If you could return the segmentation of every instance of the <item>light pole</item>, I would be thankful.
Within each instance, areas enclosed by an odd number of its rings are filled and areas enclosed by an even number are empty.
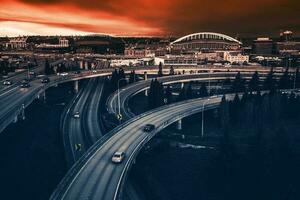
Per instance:
[[[205,104],[209,101],[211,100],[209,99],[208,99],[204,101],[202,105],[202,127],[201,131],[202,129],[201,133],[201,137],[203,140],[204,136],[204,112]]]
[[[118,116],[120,117],[121,116],[120,103],[120,85],[119,87],[120,81],[125,80],[127,81],[127,78],[121,78],[123,79],[119,79],[118,82]]]
[[[293,89],[295,90],[296,86],[296,82],[297,74],[297,70],[295,70],[294,75]]]
[[[209,96],[210,94],[210,87],[211,83],[209,82],[211,82],[210,77],[211,79],[211,73],[213,73],[213,71],[211,69],[209,72],[209,78],[208,91]]]
[[[30,78],[30,71],[29,66],[30,62],[28,60],[27,65],[28,72],[27,70],[27,77],[29,81]]]

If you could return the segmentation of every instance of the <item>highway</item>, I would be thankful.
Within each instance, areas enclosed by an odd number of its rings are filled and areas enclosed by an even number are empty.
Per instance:
[[[105,135],[99,140],[74,164],[52,195],[50,199],[55,200],[61,199],[68,200],[82,199],[95,200],[115,200],[120,199],[123,195],[124,184],[127,177],[127,173],[139,152],[145,144],[159,132],[176,121],[200,112],[218,107],[221,102],[222,96],[214,96],[210,97],[194,99],[163,106],[132,118]],[[115,164],[111,162],[112,155],[117,151],[122,151],[127,154],[121,164]],[[155,125],[155,129],[151,132],[144,132],[143,129],[147,124],[151,124]],[[225,99],[230,100],[234,99],[235,94],[227,94]],[[205,107],[201,106],[205,103]]]
[[[157,80],[165,85],[175,83],[181,82],[200,81],[206,81],[210,80],[212,81],[219,80],[223,80],[227,78],[235,79],[234,78],[237,72],[218,72],[214,73],[204,73],[198,74],[182,75],[168,76],[157,78]],[[128,103],[129,99],[133,96],[137,94],[142,91],[149,89],[151,82],[151,78],[150,80],[137,82],[120,89],[120,110],[124,121],[134,117],[134,114],[130,110]],[[114,114],[118,114],[118,91],[117,91],[111,95],[107,101],[107,109],[109,113]],[[251,78],[254,72],[241,72],[242,76],[245,78]]]
[[[65,114],[63,114],[62,126],[61,131],[62,129],[64,143],[66,154],[67,162],[69,166],[70,166],[81,157],[84,152],[102,136],[100,125],[99,112],[99,106],[103,88],[103,84],[101,78],[95,78],[88,80],[88,82],[80,91],[76,96],[70,105],[69,105]],[[79,118],[75,118],[74,115],[75,112],[79,112],[80,116]]]
[[[2,91],[0,91],[0,104],[1,104],[0,108],[4,108],[0,112],[0,133],[12,122],[13,122],[20,113],[40,95],[43,95],[44,91],[50,87],[69,81],[73,81],[90,78],[99,77],[109,76],[115,69],[113,68],[108,69],[98,70],[97,73],[93,73],[90,71],[83,71],[79,74],[70,73],[66,76],[61,76],[53,75],[49,76],[51,82],[47,84],[42,84],[39,79],[35,79],[30,82],[31,87],[24,89],[20,88],[19,84],[15,84],[11,87],[9,87]],[[130,68],[126,69],[125,73],[130,73],[131,70],[136,70],[136,73],[143,73],[148,70],[153,70],[153,68],[142,68]]]
[[[155,134],[171,124],[185,117],[202,111],[202,105],[207,99],[205,98],[186,101],[161,107],[133,118],[129,120],[106,135],[90,148],[87,152],[71,169],[53,194],[51,199],[87,199],[92,200],[96,199],[107,200],[118,199],[119,195],[122,190],[123,184],[126,179],[126,174],[139,151]],[[115,151],[125,151],[127,156],[126,156],[122,164],[113,164],[111,161],[111,157]],[[216,97],[211,97],[205,109],[215,108],[221,101],[221,96],[214,96]],[[148,123],[156,125],[155,130],[150,133],[143,132],[143,127]],[[232,99],[235,95],[228,95],[228,99]]]
[[[6,108],[0,111],[0,134],[11,122],[15,121],[17,115],[18,115],[35,99],[40,95],[48,88],[64,82],[73,81],[90,78],[107,76],[111,74],[111,72],[115,70],[114,68],[105,69],[99,70],[95,73],[89,71],[83,71],[79,74],[75,74],[71,73],[65,77],[53,75],[49,77],[51,81],[47,84],[40,83],[40,80],[35,79],[30,83],[32,86],[26,89],[20,89],[18,84],[14,84],[13,86],[5,87],[5,89],[0,91],[0,107]],[[192,70],[199,72],[200,71],[206,71],[210,70],[217,71],[222,71],[222,73],[228,73],[227,70],[234,72],[232,71],[240,70],[246,73],[253,73],[256,69],[257,71],[267,73],[270,69],[262,68],[244,68],[240,69],[236,68],[227,69],[222,67],[214,67],[213,69],[205,67],[175,67],[176,71],[180,71],[185,70],[187,71]],[[137,74],[144,74],[144,72],[153,73],[157,74],[157,67],[129,67],[125,69],[125,73],[129,73],[133,70],[135,70]],[[168,72],[169,68],[163,71]],[[204,76],[199,74],[198,74],[198,76]],[[278,72],[281,72],[279,68]]]

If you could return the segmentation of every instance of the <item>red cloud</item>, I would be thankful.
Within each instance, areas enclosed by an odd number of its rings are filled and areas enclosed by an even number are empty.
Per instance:
[[[180,35],[200,31],[211,31],[224,32],[230,34],[240,33],[245,34],[270,33],[275,34],[281,29],[299,27],[300,21],[297,16],[298,12],[296,8],[300,6],[299,1],[289,0],[213,0],[125,0],[109,0],[105,1],[95,0],[28,0],[10,1],[0,0],[1,4],[0,13],[0,18],[4,21],[29,22],[55,27],[69,28],[86,32],[94,32],[109,33],[121,35],[167,35],[171,34]]]

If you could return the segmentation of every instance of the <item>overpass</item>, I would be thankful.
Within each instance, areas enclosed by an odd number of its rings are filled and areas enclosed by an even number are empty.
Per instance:
[[[89,200],[97,199],[106,200],[119,199],[122,195],[122,190],[127,173],[131,166],[134,162],[135,158],[144,145],[159,132],[171,124],[183,118],[203,111],[201,105],[208,100],[206,98],[200,98],[186,101],[161,107],[130,119],[122,125],[116,128],[102,138],[94,145],[83,156],[70,170],[54,192],[50,199],[91,199]],[[117,151],[123,151],[127,153],[123,163],[116,165],[111,162],[111,156]],[[204,109],[211,109],[217,107],[221,101],[222,96],[210,97],[210,101]],[[143,127],[149,123],[154,124],[156,128],[153,132],[147,133],[143,131]],[[235,95],[227,95],[227,99],[233,99]]]
[[[129,99],[135,95],[150,88],[151,80],[137,82],[126,87],[120,89],[119,96],[118,95],[118,91],[114,92],[107,100],[107,109],[109,113],[114,114],[118,114],[118,106],[120,102],[120,112],[124,120],[127,120],[135,116],[130,110],[128,103]],[[237,72],[217,72],[215,73],[203,73],[199,74],[183,75],[169,76],[157,78],[157,80],[161,82],[165,85],[176,83],[183,83],[193,81],[216,81],[223,80],[227,78],[234,79]],[[244,78],[251,78],[254,72],[247,72],[245,71],[241,73]],[[264,70],[261,75],[265,75]]]
[[[96,79],[98,78],[94,78],[89,80],[87,84],[80,91],[76,96],[71,103],[67,108],[65,114],[64,112],[62,116],[61,131],[63,135],[63,140],[66,153],[67,164],[71,167],[73,163],[77,161],[87,149],[99,139],[103,135],[101,131],[100,125],[99,112],[100,101],[103,89],[103,85],[102,80]],[[74,118],[74,112],[79,112],[80,116],[79,118]]]
[[[107,69],[99,70],[98,69],[97,73],[93,73],[90,71],[84,71],[79,74],[70,74],[63,77],[54,75],[49,77],[51,82],[47,84],[42,84],[38,78],[30,82],[31,86],[32,87],[24,89],[20,89],[18,84],[16,84],[0,94],[0,134],[11,122],[15,122],[18,120],[18,116],[21,115],[22,118],[25,118],[24,112],[25,108],[33,102],[37,98],[45,98],[45,90],[55,85],[71,81],[75,81],[75,89],[78,90],[78,80],[97,77],[102,77],[110,75],[114,68]],[[137,74],[142,73],[143,75],[145,71],[152,73],[157,73],[158,70],[157,67],[131,67],[125,69],[125,72],[128,73],[133,70],[135,70]],[[207,67],[201,68],[179,67],[175,70],[193,70],[199,72],[210,70],[228,71],[228,69],[220,68],[216,68],[212,69]],[[258,70],[264,72],[270,71],[266,67]],[[235,68],[230,70],[236,70],[247,71],[246,69]],[[248,70],[253,72],[258,68],[252,68]]]

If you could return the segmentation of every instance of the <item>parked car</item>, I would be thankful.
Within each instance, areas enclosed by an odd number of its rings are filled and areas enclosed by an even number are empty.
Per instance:
[[[118,151],[114,153],[112,157],[112,162],[117,164],[122,162],[125,157],[125,152],[121,151]]]
[[[148,124],[144,126],[143,131],[146,132],[151,132],[155,129],[155,125],[151,124]]]

